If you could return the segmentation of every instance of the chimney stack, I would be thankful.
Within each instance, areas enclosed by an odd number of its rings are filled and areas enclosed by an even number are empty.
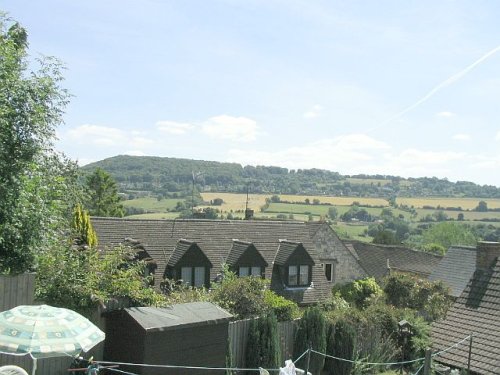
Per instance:
[[[477,251],[476,258],[476,270],[487,270],[491,268],[494,263],[496,257],[500,257],[500,242],[479,241],[476,247]]]

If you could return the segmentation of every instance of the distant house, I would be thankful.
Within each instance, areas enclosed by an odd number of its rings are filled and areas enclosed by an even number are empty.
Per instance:
[[[429,280],[436,281],[440,280],[450,287],[451,292],[449,293],[454,297],[459,297],[462,293],[476,270],[476,262],[477,252],[475,247],[463,246],[451,246],[448,250],[444,257],[433,271],[429,277]]]
[[[320,261],[324,270],[326,279],[330,284],[351,282],[355,280],[363,278],[367,276],[366,272],[360,264],[360,259],[353,247],[346,246],[331,227],[331,226],[324,222],[308,222],[307,225],[309,228],[311,237],[316,249]]]
[[[373,277],[379,281],[392,272],[397,272],[410,274],[425,278],[429,276],[437,266],[442,257],[440,256],[420,251],[413,250],[399,245],[384,245],[369,243],[358,241],[345,241],[346,246],[358,255],[360,264],[368,276]]]
[[[150,260],[152,272],[157,288],[164,278],[178,280],[195,287],[208,286],[220,275],[222,264],[227,264],[240,276],[255,275],[265,277],[271,281],[271,290],[302,305],[313,304],[327,297],[330,292],[330,285],[328,281],[311,234],[311,228],[306,223],[289,221],[227,220],[141,220],[93,217],[92,224],[97,233],[101,247],[123,244],[127,241],[139,248],[143,257]],[[344,278],[343,273],[339,269],[339,274]],[[329,258],[333,264],[335,258]]]
[[[152,365],[194,366],[215,367],[225,367],[228,345],[228,327],[231,315],[214,304],[207,302],[195,302],[175,305],[165,308],[141,307],[128,308],[111,312],[106,314],[106,337],[104,353],[104,360],[108,361],[134,363],[146,363]],[[128,371],[145,375],[184,374],[221,374],[215,370],[211,371],[179,368],[125,367]]]
[[[476,249],[477,253],[474,272],[466,287],[450,309],[445,319],[433,324],[431,335],[433,342],[433,350],[438,351],[449,349],[435,358],[435,360],[449,366],[460,368],[467,368],[470,341],[468,340],[457,346],[451,346],[473,333],[471,356],[471,374],[496,375],[500,374],[500,242],[479,242]]]

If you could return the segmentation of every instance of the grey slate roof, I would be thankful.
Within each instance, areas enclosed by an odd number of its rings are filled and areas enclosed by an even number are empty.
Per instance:
[[[252,243],[238,240],[233,240],[233,244],[228,256],[226,260],[227,264],[232,265],[236,264],[245,253],[250,252],[254,252],[254,254],[262,260],[262,264],[267,268],[268,264]]]
[[[274,264],[279,265],[285,265],[292,254],[293,254],[297,251],[299,251],[307,253],[307,252],[304,248],[303,244],[298,242],[284,241],[280,241],[278,251],[274,260]],[[312,265],[314,262],[310,256],[309,257]]]
[[[329,288],[309,234],[309,230],[306,224],[302,222],[235,220],[142,220],[111,218],[100,218],[94,217],[90,219],[98,236],[100,247],[122,244],[126,237],[131,237],[140,241],[148,253],[157,262],[157,268],[155,272],[155,282],[158,286],[163,277],[167,263],[180,239],[196,243],[208,258],[213,266],[210,273],[211,280],[215,279],[232,248],[234,239],[246,242],[252,243],[268,264],[265,271],[265,277],[271,280],[271,286],[275,292],[303,304],[314,303],[329,295]],[[302,243],[315,264],[312,270],[312,279],[314,287],[299,291],[293,291],[286,288],[279,272],[273,272],[273,263],[280,244],[280,239]]]
[[[190,249],[193,247],[197,248],[197,249],[203,253],[195,242],[188,241],[183,239],[180,239],[177,243],[173,252],[168,261],[167,266],[175,266],[179,261],[188,251]],[[209,264],[211,265],[211,262],[207,259]]]
[[[131,317],[146,331],[164,331],[174,329],[182,326],[183,328],[206,324],[207,321],[213,324],[231,319],[232,315],[210,302],[195,302],[191,303],[176,304],[166,308],[144,307],[136,307],[123,309]]]
[[[476,258],[477,252],[475,247],[457,246],[450,247],[445,255],[434,270],[429,277],[429,280],[435,281],[440,280],[450,287],[452,296],[456,297],[460,296],[474,273],[476,266]]]
[[[421,277],[428,277],[437,266],[442,257],[440,256],[420,251],[413,250],[402,246],[392,245],[382,245],[357,241],[345,241],[346,247],[352,246],[359,257],[360,264],[369,276],[375,277],[377,279],[381,279],[389,274],[388,261],[391,270],[395,271],[415,274]]]
[[[495,375],[500,374],[500,262],[498,258],[493,268],[487,271],[476,271],[463,292],[448,312],[445,319],[434,324],[432,328],[433,349],[441,351],[473,333],[471,370],[476,374]],[[466,342],[435,358],[439,362],[456,367],[466,368],[468,355],[469,341]]]

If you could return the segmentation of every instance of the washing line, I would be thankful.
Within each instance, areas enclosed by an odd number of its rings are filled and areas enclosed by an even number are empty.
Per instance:
[[[379,363],[377,362],[366,362],[359,360],[351,360],[330,355],[313,350],[311,350],[311,352],[324,356],[328,358],[336,359],[337,360],[352,363],[361,363],[369,365],[380,366],[389,366],[407,364],[413,363],[425,360],[425,358],[424,357],[413,360],[396,362]]]
[[[444,353],[458,346],[467,340],[469,340],[471,336],[472,335],[468,335],[467,337],[445,349],[438,352],[432,354],[432,357],[434,357]]]

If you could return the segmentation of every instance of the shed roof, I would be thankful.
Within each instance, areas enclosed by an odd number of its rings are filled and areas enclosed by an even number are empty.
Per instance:
[[[394,245],[384,245],[361,242],[362,241],[346,241],[346,246],[352,246],[359,257],[360,264],[370,277],[371,276],[380,279],[386,276],[389,272],[388,263],[391,270],[417,274],[423,277],[428,277],[442,258],[441,256],[414,250],[402,246]]]
[[[451,246],[448,250],[444,257],[433,271],[429,277],[429,280],[435,281],[440,280],[450,287],[452,296],[457,297],[461,295],[474,273],[476,266],[476,259],[477,251],[475,247],[461,246]]]
[[[194,302],[190,303],[178,304],[163,308],[147,307],[135,307],[125,309],[125,312],[141,326],[145,331],[162,331],[208,324],[216,324],[231,319],[232,315],[214,304],[209,302]]]
[[[479,270],[475,272],[464,291],[449,310],[445,319],[434,324],[431,335],[434,343],[434,349],[441,350],[447,348],[473,333],[473,339],[471,363],[471,370],[475,373],[489,375],[496,375],[500,373],[500,261],[497,259],[493,268],[486,271]],[[454,348],[436,357],[437,361],[456,367],[466,368],[469,348],[468,342]]]

